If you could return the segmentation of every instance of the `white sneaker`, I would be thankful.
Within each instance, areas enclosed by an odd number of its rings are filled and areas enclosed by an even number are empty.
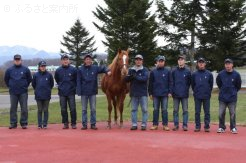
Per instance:
[[[237,134],[238,133],[236,128],[233,128],[231,131],[232,134]]]
[[[224,133],[226,131],[222,128],[219,128],[217,131],[217,133]]]

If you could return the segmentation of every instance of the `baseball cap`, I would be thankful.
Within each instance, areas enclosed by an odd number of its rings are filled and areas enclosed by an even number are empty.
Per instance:
[[[160,55],[159,55],[157,59],[157,61],[163,60],[164,61],[165,61],[165,57]]]
[[[14,60],[18,60],[21,59],[21,55],[17,54],[15,55],[14,56]]]
[[[179,60],[181,58],[186,59],[186,56],[184,55],[179,55],[178,58]]]
[[[138,53],[135,57],[135,59],[142,59],[143,61],[143,56],[139,54]]]
[[[85,55],[84,58],[85,60],[88,56],[89,57],[92,59],[93,58],[91,54],[89,53]]]
[[[229,58],[225,59],[224,63],[232,63],[234,62],[230,59]]]
[[[202,57],[200,57],[200,59],[199,57],[197,61],[200,62],[205,62],[205,59]]]
[[[69,59],[69,56],[66,54],[62,55],[61,56],[61,60],[65,59]]]
[[[46,66],[47,65],[45,61],[41,61],[38,63],[39,67],[42,66]]]

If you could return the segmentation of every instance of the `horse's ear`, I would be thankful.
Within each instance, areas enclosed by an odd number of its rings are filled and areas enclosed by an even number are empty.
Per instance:
[[[120,52],[122,51],[119,47],[118,52],[118,53],[122,53]]]
[[[128,55],[129,54],[131,49],[129,47],[127,50]]]

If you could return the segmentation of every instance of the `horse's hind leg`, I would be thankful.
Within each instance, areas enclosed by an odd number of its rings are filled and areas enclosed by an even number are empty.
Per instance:
[[[110,95],[107,95],[108,107],[108,124],[107,128],[111,129],[111,116],[112,108],[111,99]]]
[[[118,108],[117,103],[116,99],[117,101],[116,97],[113,97],[112,100],[113,100],[114,112],[114,124],[117,125],[117,117],[118,119],[117,111],[117,106]]]

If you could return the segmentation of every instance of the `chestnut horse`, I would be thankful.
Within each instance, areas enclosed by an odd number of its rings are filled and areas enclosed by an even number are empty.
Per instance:
[[[112,104],[114,108],[114,120],[116,125],[117,125],[118,113],[119,111],[120,119],[120,127],[124,126],[123,125],[123,116],[124,102],[126,95],[129,91],[129,84],[127,84],[124,80],[124,79],[128,72],[128,65],[129,55],[128,57],[129,50],[126,51],[122,50],[118,50],[117,54],[110,65],[109,66],[110,72],[111,70],[111,76],[105,75],[102,78],[101,85],[102,91],[106,94],[108,103],[108,128],[111,128],[111,120]]]

